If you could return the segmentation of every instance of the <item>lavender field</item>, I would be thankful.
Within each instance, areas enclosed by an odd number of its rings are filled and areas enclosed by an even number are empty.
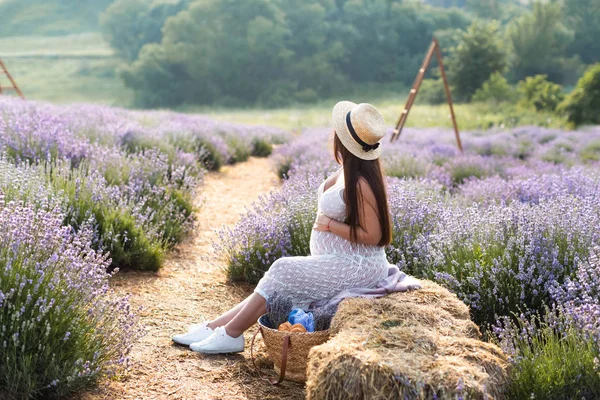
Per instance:
[[[109,286],[109,278],[120,269],[155,271],[160,268],[167,251],[187,235],[194,222],[194,197],[202,188],[203,175],[208,170],[247,159],[250,155],[268,156],[273,144],[288,140],[289,134],[278,129],[245,126],[213,121],[200,116],[190,116],[165,112],[137,112],[98,106],[76,105],[64,107],[6,99],[0,99],[0,276],[0,356],[0,398],[54,397],[66,395],[104,377],[114,375],[128,364],[128,351],[142,332],[127,297],[119,297]]]
[[[434,129],[410,129],[394,144],[385,143],[382,161],[388,176],[388,189],[393,220],[393,243],[387,250],[388,258],[408,273],[440,283],[455,293],[470,307],[472,319],[480,326],[487,339],[499,343],[513,361],[512,378],[507,399],[543,399],[598,398],[600,392],[600,229],[600,128],[592,127],[576,131],[564,131],[531,127],[520,127],[511,130],[463,133],[464,155],[457,152],[451,131]],[[309,238],[316,211],[316,189],[323,179],[338,168],[331,154],[331,130],[311,129],[276,150],[272,157],[274,167],[285,182],[281,190],[266,197],[248,212],[234,228],[223,231],[215,249],[226,256],[230,279],[257,282],[273,261],[282,256],[308,255]]]
[[[129,298],[118,295],[108,283],[119,270],[157,271],[171,248],[190,234],[205,172],[248,159],[249,155],[271,157],[273,168],[283,180],[282,188],[263,197],[232,228],[223,230],[215,247],[218,256],[226,258],[229,278],[255,283],[279,256],[307,255],[316,206],[316,190],[322,179],[340,167],[333,162],[330,129],[314,128],[295,136],[280,129],[216,122],[201,116],[165,112],[142,112],[88,105],[61,106],[0,99],[0,275],[0,355],[8,361],[0,364],[0,398],[61,397],[121,372],[131,362],[127,355],[143,332]],[[471,309],[471,315],[489,340],[499,343],[513,361],[508,398],[538,399],[597,398],[600,392],[600,127],[569,131],[524,126],[507,130],[466,132],[462,136],[465,154],[458,153],[449,129],[407,129],[399,141],[385,144],[382,160],[387,173],[394,232],[393,244],[387,248],[389,260],[410,274],[438,282],[457,294]]]

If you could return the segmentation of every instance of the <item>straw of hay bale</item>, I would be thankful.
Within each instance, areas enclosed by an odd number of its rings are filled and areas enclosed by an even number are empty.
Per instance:
[[[470,320],[468,307],[449,291],[430,281],[423,281],[423,288],[409,293],[396,293],[380,299],[347,298],[340,306],[332,322],[331,331],[332,337],[327,343],[312,348],[309,356],[307,388],[307,400],[331,399],[457,399],[461,394],[464,399],[503,399],[503,391],[507,378],[508,361],[501,349],[490,343],[483,342],[478,327]]]

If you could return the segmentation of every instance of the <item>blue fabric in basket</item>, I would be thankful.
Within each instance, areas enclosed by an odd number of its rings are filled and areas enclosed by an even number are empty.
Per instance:
[[[307,332],[314,332],[314,315],[310,312],[306,313],[303,309],[296,308],[291,311],[288,317],[288,322],[293,325],[299,323],[303,325],[306,328]]]

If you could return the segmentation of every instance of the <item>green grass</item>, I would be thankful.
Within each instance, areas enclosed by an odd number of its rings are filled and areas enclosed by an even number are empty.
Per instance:
[[[35,35],[43,35],[54,36],[84,32],[97,31],[99,24],[99,16],[113,0],[5,0],[0,2],[0,15],[2,19],[0,26],[0,36]]]
[[[18,37],[0,38],[0,54],[9,71],[27,98],[33,100],[39,100],[57,103],[86,102],[122,106],[131,104],[133,93],[123,85],[117,73],[120,63],[98,33],[88,33],[58,37],[24,36]],[[7,86],[7,79],[0,77],[0,84]]]
[[[77,57],[73,58],[51,57],[4,57],[3,59],[13,77],[26,97],[31,100],[41,100],[56,103],[84,102],[123,106],[131,103],[132,93],[125,87],[117,75],[118,61],[114,58]],[[4,78],[1,82],[6,85]]]
[[[56,37],[50,36],[22,36],[0,37],[0,55],[5,58],[7,57],[44,56],[69,56],[92,57],[113,57],[113,51],[99,33],[82,33]]]
[[[332,99],[312,105],[300,105],[288,108],[268,110],[260,109],[219,109],[198,107],[182,108],[183,111],[204,113],[214,118],[242,123],[270,125],[293,130],[300,130],[307,127],[326,126],[330,125],[331,109],[336,101]],[[464,130],[485,129],[493,127],[509,127],[523,125],[538,125],[561,128],[567,125],[565,119],[549,113],[537,113],[512,104],[502,104],[498,106],[492,106],[485,104],[457,104],[455,107],[459,128]],[[448,105],[417,105],[412,108],[407,123],[406,127],[452,127]],[[373,104],[382,112],[388,125],[395,125],[406,101],[405,96],[383,98],[353,98],[354,102],[369,102]]]

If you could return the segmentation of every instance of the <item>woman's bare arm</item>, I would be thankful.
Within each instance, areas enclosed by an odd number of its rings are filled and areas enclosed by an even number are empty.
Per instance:
[[[367,182],[361,178],[358,183],[359,191],[362,195],[362,201],[359,201],[359,220],[361,224],[356,230],[357,235],[356,239],[358,243],[369,245],[377,245],[381,239],[382,235],[381,228],[376,207],[376,199],[374,194]],[[333,233],[347,240],[351,240],[350,234],[351,230],[348,224],[334,220],[325,215],[320,215],[317,219],[315,229],[320,230],[329,230]]]

